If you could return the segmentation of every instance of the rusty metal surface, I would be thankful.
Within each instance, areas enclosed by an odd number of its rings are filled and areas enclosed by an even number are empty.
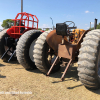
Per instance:
[[[59,44],[58,47],[58,56],[61,57],[71,59],[72,57],[72,55],[73,47],[71,46]]]
[[[62,41],[62,36],[60,36],[56,34],[56,30],[54,30],[50,32],[47,36],[46,40],[48,44],[53,50],[57,52],[58,48],[58,43],[59,45]]]
[[[77,50],[79,50],[81,46],[81,44],[83,41],[83,39],[87,33],[88,32],[91,30],[86,30],[80,37],[77,43]]]
[[[59,57],[57,56],[49,70],[46,75],[47,76],[49,76],[55,64]]]
[[[47,34],[46,40],[48,44],[53,50],[57,52],[58,48],[58,44],[62,43],[62,36],[56,34],[56,30],[51,31],[48,35]],[[67,41],[66,35],[64,38],[65,41]]]
[[[71,44],[67,42],[64,43],[66,44],[59,44],[58,47],[58,56],[61,57],[69,59],[74,59],[76,50],[77,50],[76,47],[77,49],[77,45]]]
[[[77,51],[79,51],[79,49],[81,46],[81,41],[82,43],[84,36],[85,38],[85,33],[86,35],[88,31],[89,31],[91,30],[83,31],[83,34],[82,32],[78,32],[80,33],[80,36],[77,42],[77,43],[72,42],[72,43],[67,42],[67,39],[65,35],[64,40],[64,45],[60,45],[62,42],[62,36],[56,34],[56,30],[54,30],[50,32],[47,36],[46,40],[49,46],[57,53],[58,53],[59,58],[60,57],[62,57],[70,59],[72,58],[73,60],[75,56],[76,56],[78,55],[74,53]],[[78,31],[80,30],[75,30]]]

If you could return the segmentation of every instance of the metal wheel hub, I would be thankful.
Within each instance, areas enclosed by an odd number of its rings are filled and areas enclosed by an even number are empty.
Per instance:
[[[35,43],[37,39],[35,39],[31,44],[29,50],[29,56],[32,62],[34,62],[33,52]]]

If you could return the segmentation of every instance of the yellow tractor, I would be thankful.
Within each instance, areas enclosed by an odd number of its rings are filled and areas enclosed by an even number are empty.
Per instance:
[[[62,82],[64,79],[64,77],[71,63],[78,62],[78,69],[77,67],[79,79],[87,88],[96,89],[98,89],[100,86],[100,29],[96,29],[97,21],[97,19],[95,19],[95,29],[91,31],[92,30],[89,30],[77,29],[74,22],[70,21],[67,21],[63,23],[57,23],[56,26],[56,30],[50,30],[45,32],[40,35],[35,43],[34,49],[33,52],[34,61],[36,66],[40,71],[44,73],[48,76],[51,73],[49,72],[54,72],[60,69],[60,64],[62,64],[66,66],[66,67],[63,74],[61,78]],[[73,24],[72,25],[72,26],[69,25]],[[71,23],[69,24],[66,23]]]

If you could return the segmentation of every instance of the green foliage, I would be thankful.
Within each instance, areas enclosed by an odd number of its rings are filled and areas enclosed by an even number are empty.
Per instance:
[[[97,25],[96,29],[100,29],[100,23],[98,24]],[[93,30],[95,28],[93,27],[89,30]]]
[[[100,23],[98,24],[96,29],[100,29]]]
[[[38,30],[43,30],[40,28],[38,28]]]
[[[45,31],[48,31],[49,29],[50,28],[46,28]]]
[[[12,19],[5,19],[7,20],[3,20],[3,22],[1,26],[6,29],[7,28],[12,28],[10,27],[14,25],[14,21],[10,20]]]

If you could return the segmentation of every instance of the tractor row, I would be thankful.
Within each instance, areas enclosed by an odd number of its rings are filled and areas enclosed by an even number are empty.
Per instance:
[[[38,18],[34,15],[24,12],[22,13],[18,13],[14,20],[13,18],[14,24],[10,29],[6,29],[1,32],[0,33],[0,56],[3,61],[18,60],[19,63],[27,70],[32,70],[37,68],[42,72],[48,76],[51,72],[55,72],[59,70],[62,63],[65,67],[65,69],[61,78],[62,82],[66,73],[72,62],[73,63],[78,62],[78,69],[77,67],[79,79],[83,84],[85,86],[88,88],[94,89],[98,89],[100,86],[100,31],[99,29],[89,30],[77,29],[74,22],[70,21],[67,21],[63,23],[57,23],[56,25],[56,29],[54,30],[45,31],[45,32],[41,30],[42,31],[37,30],[38,28]],[[97,24],[97,20],[95,18],[95,26],[94,24],[95,28]],[[31,21],[31,26],[30,24]]]

